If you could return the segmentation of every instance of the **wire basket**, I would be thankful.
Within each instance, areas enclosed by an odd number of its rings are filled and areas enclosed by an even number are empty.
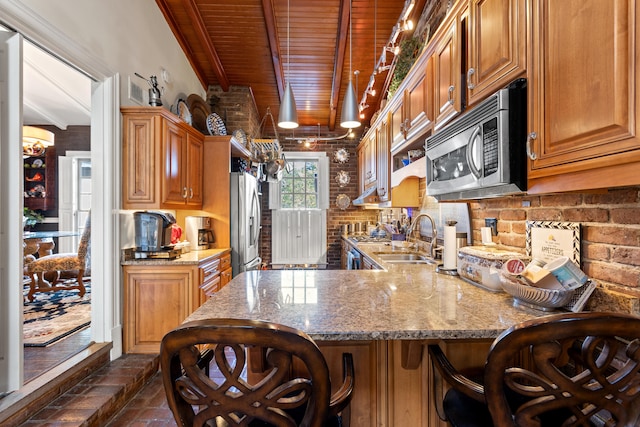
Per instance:
[[[517,278],[500,273],[500,280],[502,287],[506,292],[514,297],[515,303],[539,310],[546,311],[551,311],[557,308],[562,307],[569,303],[574,295],[575,289],[571,290],[559,289],[548,289],[540,288],[524,284]]]

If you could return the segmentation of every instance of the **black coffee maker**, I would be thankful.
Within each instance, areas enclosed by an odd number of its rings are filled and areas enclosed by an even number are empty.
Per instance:
[[[171,236],[172,224],[177,223],[175,218],[171,213],[156,211],[139,211],[133,213],[134,217],[136,251],[143,252],[158,252],[172,249],[171,242]]]

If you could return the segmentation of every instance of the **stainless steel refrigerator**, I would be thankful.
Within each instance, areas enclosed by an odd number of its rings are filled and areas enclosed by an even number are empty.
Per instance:
[[[230,217],[232,258],[232,277],[244,271],[259,269],[262,261],[259,255],[261,220],[261,209],[257,178],[247,173],[237,172],[231,172],[231,200]]]

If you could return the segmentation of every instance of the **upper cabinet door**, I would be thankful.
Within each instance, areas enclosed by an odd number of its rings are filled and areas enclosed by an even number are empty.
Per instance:
[[[436,112],[435,113],[435,127],[436,131],[462,111],[463,106],[462,101],[463,91],[461,77],[461,60],[460,37],[459,33],[460,29],[459,15],[453,11],[442,25],[445,31],[441,33],[441,37],[435,42],[434,56],[435,76],[435,86],[434,91]]]
[[[185,150],[187,146],[187,132],[174,123],[164,120],[163,123],[163,146],[164,178],[163,182],[162,201],[165,205],[174,203],[180,206],[184,206],[188,193],[187,185],[183,176],[183,171],[186,164],[185,155]]]
[[[190,206],[202,206],[203,202],[203,161],[204,155],[203,140],[196,130],[187,133],[187,140],[184,177],[186,181],[187,192],[186,203]]]
[[[529,119],[530,133],[529,191],[534,192],[563,191],[639,184],[640,180],[638,172],[640,157],[638,107],[640,100],[638,84],[638,8],[636,0],[535,0],[533,15],[532,71],[530,75]]]
[[[490,95],[519,77],[523,76],[526,70],[527,4],[526,0],[470,0],[468,13],[467,36],[468,40],[466,77],[467,103],[470,106]]]

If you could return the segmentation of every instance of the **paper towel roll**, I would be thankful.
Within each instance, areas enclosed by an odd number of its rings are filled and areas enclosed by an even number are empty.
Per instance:
[[[456,269],[457,265],[456,229],[456,226],[444,226],[444,244],[443,267],[445,269]]]
[[[492,232],[490,227],[481,227],[481,239],[483,244],[489,244],[493,243],[492,240]]]

